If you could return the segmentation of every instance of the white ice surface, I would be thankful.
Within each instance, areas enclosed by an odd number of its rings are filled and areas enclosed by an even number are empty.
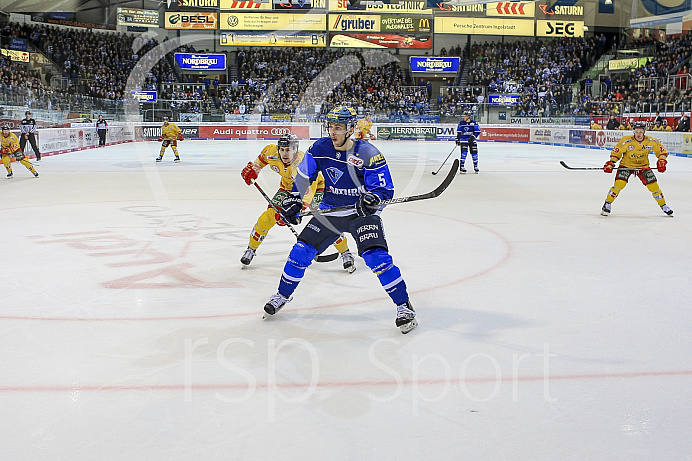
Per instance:
[[[0,179],[0,230],[3,236],[0,311],[0,458],[4,460],[452,460],[692,460],[692,314],[689,307],[692,296],[692,158],[670,157],[667,173],[656,175],[675,217],[666,217],[640,182],[634,178],[613,205],[609,218],[598,215],[614,176],[597,171],[569,171],[559,166],[560,159],[576,166],[601,166],[607,159],[607,151],[516,144],[480,143],[480,175],[460,175],[438,199],[391,206],[383,214],[391,254],[405,277],[421,326],[404,337],[394,326],[394,307],[360,257],[355,274],[346,274],[338,261],[312,265],[290,304],[276,317],[262,322],[262,306],[274,292],[294,238],[287,228],[274,227],[249,267],[239,264],[251,227],[267,205],[255,189],[244,184],[238,173],[266,142],[180,142],[181,164],[174,164],[170,149],[162,164],[155,164],[158,143],[128,144],[43,158],[38,180],[17,163],[13,180]],[[399,197],[433,190],[448,169],[431,176],[454,145],[450,143],[385,142],[377,144],[387,156]],[[277,189],[278,176],[266,170],[259,182],[270,195]]]

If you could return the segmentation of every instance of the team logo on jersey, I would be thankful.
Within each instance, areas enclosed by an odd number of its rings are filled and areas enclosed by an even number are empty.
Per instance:
[[[633,145],[629,145],[631,146],[628,146],[628,150],[632,151],[634,150],[634,146]]]
[[[363,166],[364,162],[363,160],[355,156],[351,155],[349,155],[346,162],[356,167],[356,168],[360,168]]]
[[[331,179],[332,183],[337,183],[340,178],[343,174],[343,172],[337,168],[333,167],[330,167],[325,170],[330,179]]]
[[[280,173],[280,169],[275,165],[271,165],[271,169],[277,173],[281,174]]]

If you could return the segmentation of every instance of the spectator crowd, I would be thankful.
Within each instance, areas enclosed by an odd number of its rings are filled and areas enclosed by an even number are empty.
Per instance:
[[[692,83],[689,72],[689,58],[692,53],[690,34],[669,37],[664,41],[652,38],[634,40],[623,47],[646,49],[651,58],[641,66],[597,82],[582,76],[608,48],[606,37],[545,39],[541,38],[520,39],[512,41],[476,43],[464,49],[458,46],[440,50],[440,55],[460,56],[466,61],[465,86],[453,86],[453,78],[439,97],[433,97],[429,82],[415,81],[394,55],[388,61],[374,64],[359,50],[316,48],[239,48],[236,53],[237,77],[223,84],[217,79],[182,82],[182,74],[175,68],[171,53],[161,59],[146,54],[158,45],[158,41],[121,33],[95,32],[88,29],[64,28],[41,24],[8,23],[0,28],[2,37],[24,39],[43,52],[55,67],[44,74],[34,65],[10,60],[10,56],[0,55],[0,97],[3,104],[45,109],[63,109],[71,106],[94,107],[97,101],[119,103],[123,100],[126,84],[136,68],[149,69],[139,78],[141,89],[159,91],[158,99],[168,101],[173,112],[197,113],[256,114],[286,113],[290,114],[323,113],[335,105],[346,103],[354,105],[359,111],[383,115],[415,115],[431,113],[430,99],[437,100],[437,114],[457,117],[466,111],[475,115],[489,93],[510,93],[518,96],[511,115],[546,117],[566,114],[622,117],[622,113],[685,110],[689,112],[692,105]],[[175,51],[196,52],[188,44]]]

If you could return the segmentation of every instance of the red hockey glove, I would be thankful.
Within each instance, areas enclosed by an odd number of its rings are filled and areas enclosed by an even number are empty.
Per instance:
[[[183,141],[184,140],[182,132],[181,131],[178,135],[178,139],[179,141]]]
[[[285,226],[286,224],[283,220],[281,214],[277,212],[276,211],[275,216],[276,224],[280,226]]]
[[[2,148],[0,152],[1,152],[2,155],[9,155],[11,154],[11,150],[8,148]]]
[[[667,159],[664,157],[660,158],[659,158],[657,162],[657,170],[660,172],[664,172],[666,171]]]
[[[241,172],[241,176],[245,181],[247,185],[251,185],[257,179],[258,175],[257,166],[253,162],[249,162],[246,166]]]
[[[161,136],[158,138],[158,142],[162,142],[163,140],[163,136]]]
[[[614,162],[609,160],[609,161],[606,162],[603,168],[603,171],[607,173],[612,173],[615,166]]]

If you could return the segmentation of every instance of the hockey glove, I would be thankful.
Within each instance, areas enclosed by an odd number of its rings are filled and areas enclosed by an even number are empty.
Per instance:
[[[179,141],[183,141],[184,140],[182,132],[181,131],[178,135],[178,139]]]
[[[606,162],[603,168],[603,171],[606,173],[612,173],[615,166],[614,162],[609,160],[609,161]]]
[[[460,139],[456,139],[456,145],[461,146],[461,141]]]
[[[280,213],[276,212],[275,215],[276,224],[279,226],[285,226],[286,224],[283,219]]]
[[[253,162],[249,162],[246,166],[241,172],[241,176],[245,181],[247,185],[251,185],[258,178],[258,174],[257,165]]]
[[[282,202],[282,213],[284,220],[291,224],[296,225],[300,224],[302,217],[301,219],[300,213],[303,208],[303,204],[302,199],[298,196],[292,195],[288,195]]]
[[[11,154],[11,150],[8,148],[2,148],[0,152],[3,155],[9,155]]]
[[[664,172],[666,171],[667,159],[664,157],[662,157],[658,159],[657,164],[657,168],[658,172]]]
[[[369,216],[375,213],[379,210],[379,206],[381,202],[380,197],[375,194],[371,192],[366,192],[360,196],[359,200],[356,204],[356,209],[358,216],[364,217]]]
[[[164,140],[163,136],[161,136],[158,138],[158,142],[163,142],[163,138]]]

